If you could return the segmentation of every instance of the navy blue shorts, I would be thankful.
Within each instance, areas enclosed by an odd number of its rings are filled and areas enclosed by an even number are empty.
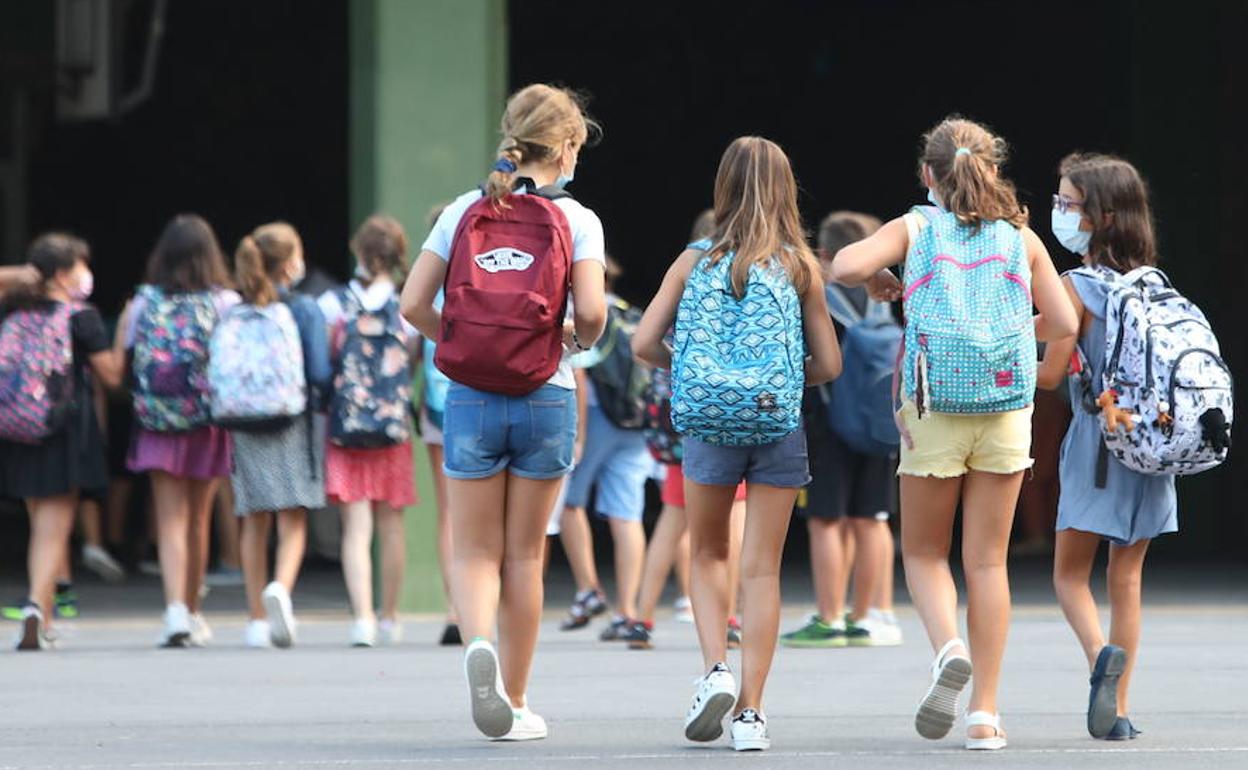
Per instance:
[[[708,444],[689,436],[683,437],[683,470],[685,478],[696,483],[706,485],[735,486],[744,480],[748,485],[759,484],[785,488],[801,488],[810,482],[805,429],[800,428],[777,442],[751,446],[721,446]]]

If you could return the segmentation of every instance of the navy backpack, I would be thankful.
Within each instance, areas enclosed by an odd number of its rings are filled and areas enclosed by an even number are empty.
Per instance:
[[[895,322],[889,304],[868,300],[865,313],[859,311],[838,286],[827,286],[825,292],[830,313],[846,330],[842,342],[843,373],[837,380],[820,390],[825,402],[830,427],[853,451],[874,456],[888,456],[898,451],[900,439],[893,412],[892,382],[903,337],[903,329]]]

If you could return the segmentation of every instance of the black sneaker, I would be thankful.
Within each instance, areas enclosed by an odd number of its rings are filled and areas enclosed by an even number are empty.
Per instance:
[[[616,616],[602,632],[599,637],[601,641],[622,641],[633,624],[630,620],[621,616]]]
[[[462,646],[462,637],[458,625],[453,623],[447,623],[439,642],[439,646]]]
[[[588,589],[577,594],[569,610],[567,616],[561,624],[560,629],[566,631],[579,629],[588,625],[593,618],[607,611],[607,605],[605,597],[599,589]]]
[[[622,639],[627,642],[629,649],[640,650],[645,650],[653,648],[652,633],[652,625],[644,622],[639,621],[632,624],[622,635]]]

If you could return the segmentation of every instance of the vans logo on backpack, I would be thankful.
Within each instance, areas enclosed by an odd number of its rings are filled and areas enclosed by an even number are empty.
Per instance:
[[[535,256],[509,247],[503,247],[475,256],[474,260],[480,268],[490,273],[497,273],[505,271],[525,271],[535,263]]]

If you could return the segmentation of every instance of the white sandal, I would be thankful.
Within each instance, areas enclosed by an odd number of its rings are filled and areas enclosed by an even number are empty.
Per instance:
[[[967,713],[965,724],[968,730],[965,744],[965,748],[969,750],[998,750],[1007,747],[1007,741],[1001,726],[1001,719],[999,714],[992,714],[982,711]],[[975,738],[968,735],[971,727],[991,727],[994,731],[994,736],[983,738]]]
[[[932,683],[918,708],[915,719],[916,730],[922,737],[932,740],[944,738],[950,731],[958,716],[958,698],[972,676],[972,662],[965,656],[948,654],[956,647],[967,648],[963,640],[956,638],[947,642],[938,652],[932,665]]]

